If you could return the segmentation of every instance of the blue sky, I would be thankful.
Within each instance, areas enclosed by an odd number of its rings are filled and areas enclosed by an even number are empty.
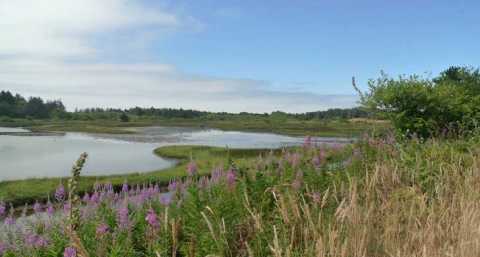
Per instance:
[[[12,36],[10,42],[0,43],[0,67],[0,87],[30,95],[39,95],[49,98],[62,98],[69,108],[93,106],[107,106],[122,107],[137,106],[179,107],[218,111],[249,111],[260,112],[278,110],[299,112],[338,107],[355,106],[356,97],[351,86],[351,76],[356,76],[361,87],[366,89],[367,79],[377,77],[381,69],[394,76],[413,73],[434,75],[451,65],[465,65],[478,66],[480,33],[480,3],[476,1],[391,0],[281,1],[188,1],[184,0],[168,1],[124,0],[86,1],[51,0],[47,6],[32,0],[19,0],[17,5],[5,0],[0,0],[0,13],[5,21],[0,23],[0,31]],[[36,43],[37,47],[24,42]]]

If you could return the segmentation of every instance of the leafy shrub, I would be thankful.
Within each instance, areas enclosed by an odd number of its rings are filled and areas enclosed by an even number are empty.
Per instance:
[[[415,135],[424,138],[441,134],[456,135],[470,132],[477,127],[477,121],[480,117],[480,72],[471,68],[457,67],[451,67],[432,80],[415,75],[393,79],[383,73],[379,79],[369,81],[369,91],[363,98],[363,105],[383,117],[390,119],[395,127],[401,134],[410,136]]]

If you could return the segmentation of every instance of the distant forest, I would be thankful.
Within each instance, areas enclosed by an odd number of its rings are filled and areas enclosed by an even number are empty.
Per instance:
[[[14,95],[8,91],[0,91],[0,117],[3,116],[13,118],[27,118],[46,119],[54,117],[58,118],[62,118],[66,112],[65,107],[62,102],[58,100],[52,101],[45,101],[39,97],[32,97],[27,100],[27,99],[18,94]]]
[[[64,104],[59,100],[44,100],[39,97],[31,97],[27,99],[19,94],[13,94],[8,91],[0,91],[0,117],[9,118],[48,119],[71,120],[88,120],[103,119],[128,121],[131,117],[135,117],[149,119],[173,118],[196,119],[225,119],[233,117],[245,116],[256,117],[284,117],[295,118],[301,120],[328,119],[339,119],[362,118],[367,117],[368,113],[360,108],[351,108],[343,109],[337,108],[324,111],[319,111],[296,114],[291,114],[278,111],[264,114],[242,112],[237,114],[222,112],[210,112],[186,109],[160,108],[146,108],[136,107],[127,109],[101,108],[90,108],[78,110],[71,112],[66,111]]]

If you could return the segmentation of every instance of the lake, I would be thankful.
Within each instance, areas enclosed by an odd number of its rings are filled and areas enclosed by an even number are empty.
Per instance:
[[[90,154],[82,175],[93,176],[130,173],[135,172],[145,172],[167,168],[175,165],[175,161],[159,157],[153,154],[154,149],[161,146],[174,145],[203,145],[236,148],[274,148],[302,144],[303,138],[264,133],[235,132],[210,129],[178,128],[172,127],[149,127],[145,128],[134,128],[136,134],[113,135],[76,133],[55,134],[47,135],[43,134],[38,136],[23,129],[17,128],[0,128],[0,181],[30,178],[35,178],[69,176],[70,169],[73,163],[83,151]],[[348,139],[316,138],[320,141],[325,143],[346,142]]]

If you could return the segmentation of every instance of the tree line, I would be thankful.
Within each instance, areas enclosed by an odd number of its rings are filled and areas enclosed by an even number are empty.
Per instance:
[[[3,116],[13,118],[29,118],[44,119],[57,117],[61,119],[66,112],[65,107],[60,100],[46,101],[39,97],[31,97],[27,99],[22,96],[18,94],[13,95],[10,91],[0,91],[0,117]]]
[[[148,108],[136,107],[124,109],[116,108],[93,108],[77,109],[72,112],[67,112],[64,105],[61,100],[46,101],[39,97],[31,97],[27,99],[19,94],[13,94],[8,91],[0,91],[0,117],[17,118],[49,119],[72,120],[117,120],[128,121],[132,117],[151,119],[169,119],[173,118],[194,119],[226,120],[233,118],[292,118],[302,120],[329,119],[347,119],[351,118],[368,117],[367,112],[359,108],[351,108],[343,109],[337,108],[324,111],[319,111],[295,114],[278,111],[270,113],[251,113],[247,112],[235,113],[202,111],[189,109],[159,108],[152,107]]]

